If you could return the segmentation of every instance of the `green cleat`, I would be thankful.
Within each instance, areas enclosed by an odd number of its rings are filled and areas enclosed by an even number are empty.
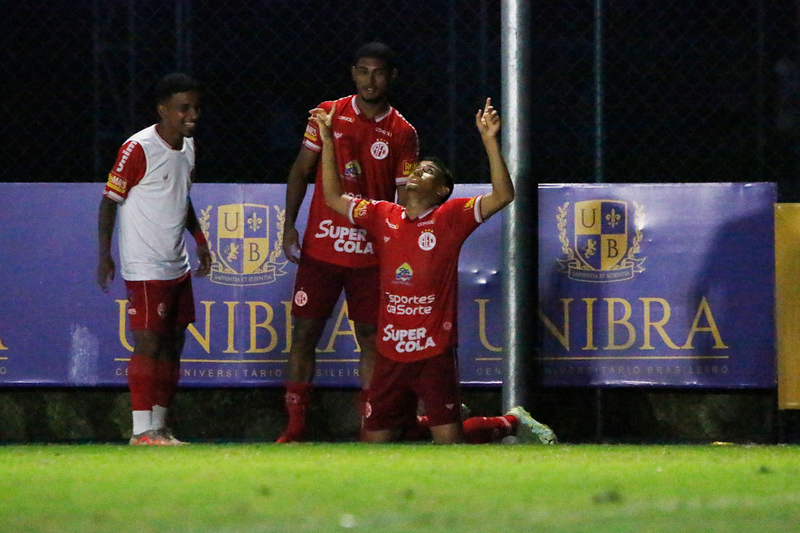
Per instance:
[[[555,433],[548,426],[537,421],[521,406],[516,406],[507,412],[506,415],[511,415],[516,417],[518,421],[516,436],[520,443],[543,444],[557,444],[557,439]]]

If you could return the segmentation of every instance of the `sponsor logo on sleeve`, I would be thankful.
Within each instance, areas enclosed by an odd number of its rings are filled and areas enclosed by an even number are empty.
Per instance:
[[[309,124],[306,128],[305,132],[304,137],[308,140],[315,143],[318,142],[318,138],[316,130],[313,126]]]
[[[369,201],[365,199],[361,199],[356,205],[353,211],[353,218],[356,219],[365,217],[367,214],[367,212]]]
[[[127,182],[123,179],[110,172],[108,176],[107,187],[110,189],[124,195],[127,189]]]
[[[136,141],[131,141],[128,145],[123,151],[118,165],[115,169],[114,172],[118,173],[122,171],[131,154],[133,150],[138,144]]]

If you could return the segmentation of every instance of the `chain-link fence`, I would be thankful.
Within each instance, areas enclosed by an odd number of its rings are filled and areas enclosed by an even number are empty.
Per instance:
[[[149,108],[154,81],[174,69],[190,72],[209,89],[199,140],[198,180],[221,182],[282,182],[298,150],[308,110],[322,100],[352,93],[349,68],[354,50],[368,40],[383,40],[395,49],[403,64],[393,103],[419,131],[423,152],[445,157],[461,182],[485,181],[485,166],[472,116],[488,94],[503,110],[500,85],[500,0],[442,0],[390,2],[286,0],[216,2],[131,0],[90,0],[63,2],[41,1],[6,3],[1,10],[3,139],[0,154],[3,181],[102,181],[123,139],[154,120]],[[531,24],[532,58],[517,68],[532,68],[533,179],[542,182],[592,182],[778,181],[789,192],[800,153],[799,0],[568,0],[533,3]]]

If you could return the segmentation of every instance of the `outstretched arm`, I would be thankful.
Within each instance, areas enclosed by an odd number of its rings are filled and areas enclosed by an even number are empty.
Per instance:
[[[333,117],[336,109],[334,105],[330,113],[326,113],[322,108],[311,109],[311,119],[318,124],[323,144],[321,160],[323,189],[326,203],[331,209],[343,216],[347,216],[351,199],[345,193],[340,181],[336,160],[333,133],[331,127]]]
[[[480,133],[489,160],[492,189],[493,190],[481,199],[481,214],[484,221],[513,201],[515,195],[514,186],[501,151],[497,136],[500,130],[501,124],[500,116],[491,104],[491,99],[487,98],[485,107],[476,114],[476,125]]]

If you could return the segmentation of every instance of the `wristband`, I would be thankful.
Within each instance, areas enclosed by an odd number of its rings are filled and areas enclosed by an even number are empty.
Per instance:
[[[203,245],[207,245],[207,240],[202,230],[198,230],[197,232],[192,234],[192,236],[198,246]]]

